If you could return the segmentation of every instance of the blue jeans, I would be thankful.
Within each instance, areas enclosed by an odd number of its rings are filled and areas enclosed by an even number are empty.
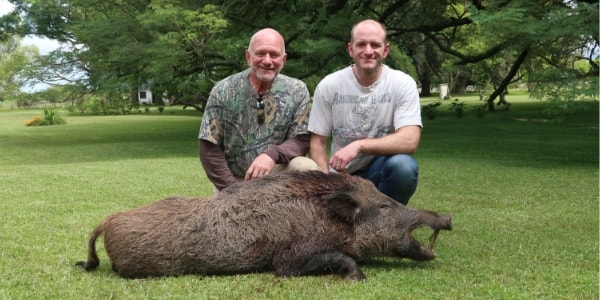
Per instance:
[[[419,168],[417,162],[412,156],[405,154],[398,154],[390,156],[380,156],[373,160],[370,166],[365,169],[355,172],[354,175],[370,180],[376,186],[379,191],[397,201],[405,205],[409,202],[410,197],[413,195],[417,188]]]

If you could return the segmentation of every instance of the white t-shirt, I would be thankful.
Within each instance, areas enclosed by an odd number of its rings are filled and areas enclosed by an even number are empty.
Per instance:
[[[394,70],[384,64],[380,77],[375,83],[368,87],[364,87],[359,84],[350,66],[326,76],[317,86],[314,96],[312,109],[309,118],[308,131],[323,136],[332,136],[331,154],[352,142],[359,139],[379,137],[392,133],[399,128],[411,125],[422,126],[419,95],[416,83],[411,77],[403,72]],[[347,173],[353,173],[369,165],[375,156],[362,153],[349,164]]]

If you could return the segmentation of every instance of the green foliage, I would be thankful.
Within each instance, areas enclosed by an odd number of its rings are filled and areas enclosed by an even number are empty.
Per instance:
[[[567,5],[561,2],[549,3],[542,1],[522,1],[500,2],[490,5],[489,9],[483,10],[471,9],[471,19],[480,27],[483,39],[490,45],[499,45],[502,52],[511,55],[495,56],[498,62],[505,65],[503,72],[490,73],[506,76],[507,70],[516,66],[521,72],[517,74],[520,78],[526,78],[530,88],[538,98],[549,98],[576,99],[582,96],[598,95],[598,65],[594,60],[598,55],[598,2],[594,3],[575,1]],[[522,66],[514,64],[517,53],[522,53],[527,50],[528,56]],[[508,82],[514,78],[501,78],[494,84],[498,90],[502,90],[498,83],[502,81]],[[482,64],[489,64],[493,59],[487,58]],[[506,44],[502,45],[498,40],[504,40]],[[584,60],[588,66],[582,65]]]
[[[55,110],[49,109],[45,109],[42,116],[36,115],[31,119],[26,122],[26,126],[43,126],[58,125],[65,124],[66,122],[59,112]]]
[[[437,115],[437,110],[438,108],[442,103],[438,101],[439,102],[435,102],[429,103],[427,104],[422,107],[422,113],[428,118],[426,119],[434,120]]]
[[[551,70],[543,70],[531,79],[536,83],[532,85],[531,95],[535,98],[547,100],[553,103],[558,103],[571,102],[579,100],[587,100],[598,99],[600,86],[598,78],[594,77],[584,78],[582,73],[576,70],[568,71],[566,70],[562,72],[562,76]]]
[[[21,94],[20,88],[27,84],[22,75],[23,70],[28,68],[28,66],[34,58],[38,56],[37,48],[31,46],[27,47],[22,46],[16,36],[12,36],[4,42],[0,41],[0,102],[7,100],[16,100]]]
[[[150,3],[147,8],[139,13],[136,18],[141,30],[150,35],[150,39],[144,46],[148,59],[141,61],[147,68],[147,81],[166,88],[176,80],[181,80],[182,75],[206,63],[207,51],[210,51],[212,47],[211,43],[228,25],[217,6],[208,4],[199,9],[195,6],[189,7],[179,2],[156,0]]]
[[[58,111],[50,109],[45,109],[42,117],[39,123],[40,126],[53,125],[58,125],[65,124],[66,122],[63,118]]]
[[[17,104],[19,108],[27,108],[50,107],[57,107],[67,103],[74,97],[76,97],[79,95],[74,94],[72,89],[68,87],[58,86],[53,86],[41,91],[29,92],[21,92],[17,94],[15,99]]]
[[[463,117],[465,106],[467,106],[467,104],[463,102],[460,102],[459,99],[454,99],[450,104],[449,110],[455,111],[454,112],[457,118],[459,118],[459,119]]]
[[[130,99],[127,96],[114,93],[112,95],[108,94],[101,94],[91,95],[81,98],[72,105],[68,106],[67,110],[72,113],[95,115],[117,115],[129,113],[134,108]]]
[[[30,108],[35,107],[40,103],[40,99],[34,95],[32,94],[22,93],[18,93],[11,98],[16,99],[17,106],[20,108]]]
[[[409,75],[414,78],[418,78],[418,75],[412,59],[408,56],[405,52],[401,51],[399,47],[392,46],[389,54],[387,58],[385,63],[390,65],[392,68],[401,70]]]
[[[553,119],[550,120],[555,123],[561,123],[565,120],[565,115],[572,115],[580,111],[586,111],[593,110],[595,106],[598,106],[598,101],[562,101],[552,100],[547,102],[545,108],[541,111],[546,114]]]
[[[484,104],[477,105],[471,109],[473,110],[471,111],[475,112],[477,117],[479,118],[483,118],[487,112],[487,104],[484,103]]]
[[[74,84],[86,92],[110,99],[119,99],[110,94],[129,95],[132,90],[144,85],[158,94],[166,93],[178,103],[194,104],[201,109],[214,82],[246,67],[244,51],[252,34],[262,27],[278,28],[286,40],[288,59],[283,73],[305,80],[311,91],[323,76],[351,63],[347,50],[350,29],[357,21],[368,18],[380,20],[386,26],[392,50],[386,63],[415,77],[421,86],[424,95],[428,95],[431,87],[443,82],[450,83],[452,94],[459,95],[467,85],[476,85],[483,96],[487,89],[494,88],[489,103],[517,79],[538,93],[554,90],[566,82],[576,83],[581,87],[564,93],[539,95],[543,100],[562,95],[572,99],[598,92],[598,3],[593,1],[533,1],[525,0],[503,1],[298,1],[182,1],[148,0],[108,3],[100,1],[74,0],[65,5],[62,1],[17,0],[15,12],[0,18],[0,28],[7,29],[0,36],[17,33],[44,36],[65,42],[65,49],[43,57],[35,57],[18,77],[39,82],[58,82],[63,74],[79,74]],[[7,72],[0,72],[0,98],[18,90],[15,86],[3,85],[1,78]]]

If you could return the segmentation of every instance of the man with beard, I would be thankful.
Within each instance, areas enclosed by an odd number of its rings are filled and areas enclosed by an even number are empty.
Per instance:
[[[318,85],[315,91],[308,129],[311,133],[310,148],[310,156],[323,172],[345,172],[365,178],[373,182],[380,191],[399,202],[407,204],[416,189],[419,169],[416,161],[411,155],[418,149],[422,127],[418,89],[416,83],[409,75],[389,67],[383,63],[390,50],[385,27],[375,20],[364,20],[353,26],[348,47],[348,52],[354,63],[350,66],[328,75]],[[329,136],[332,136],[331,153],[328,159],[327,146]]]
[[[208,177],[214,185],[216,192],[238,181],[260,178],[272,172],[287,170],[317,170],[316,163],[305,156],[308,151],[310,136],[307,130],[309,107],[309,92],[303,81],[280,74],[287,58],[283,36],[274,29],[266,28],[255,33],[252,37],[245,55],[249,68],[219,81],[211,90],[203,116],[199,134],[198,147],[200,160]]]

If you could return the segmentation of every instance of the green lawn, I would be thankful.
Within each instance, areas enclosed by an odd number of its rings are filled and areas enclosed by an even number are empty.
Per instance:
[[[62,112],[66,125],[27,128],[24,123],[42,110],[0,110],[0,295],[0,299],[410,299],[598,299],[599,243],[599,158],[598,103],[592,103],[588,111],[564,116],[563,123],[556,123],[540,112],[544,103],[521,97],[509,98],[513,104],[509,111],[488,113],[482,120],[469,110],[480,103],[467,97],[467,111],[462,119],[456,118],[448,108],[449,101],[444,101],[435,120],[425,119],[421,145],[416,157],[420,164],[420,181],[418,189],[408,206],[453,214],[454,231],[441,231],[436,244],[437,259],[429,262],[415,262],[403,259],[381,258],[362,264],[368,281],[347,284],[335,276],[276,278],[272,273],[231,276],[193,276],[140,280],[121,279],[111,272],[110,263],[100,243],[98,247],[101,263],[96,272],[86,273],[73,264],[85,258],[89,233],[106,215],[138,206],[172,195],[209,196],[213,190],[198,161],[196,146],[200,115],[190,110],[183,112],[178,108],[168,108],[162,115],[154,111],[149,114],[121,116],[72,116]],[[422,241],[431,232],[421,229],[417,234]],[[424,104],[437,100],[423,99]]]

